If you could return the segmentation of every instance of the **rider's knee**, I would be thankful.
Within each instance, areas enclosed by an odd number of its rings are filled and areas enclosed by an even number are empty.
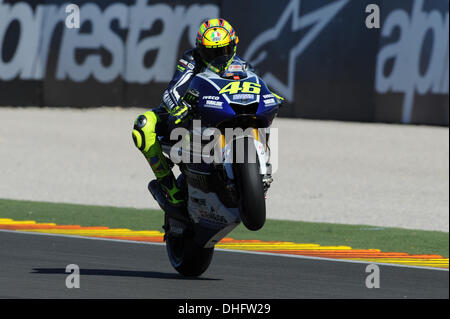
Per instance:
[[[158,121],[158,115],[152,111],[148,111],[138,116],[134,123],[132,134],[132,137],[136,147],[140,150],[147,153],[151,146],[155,143],[156,139],[156,125]]]

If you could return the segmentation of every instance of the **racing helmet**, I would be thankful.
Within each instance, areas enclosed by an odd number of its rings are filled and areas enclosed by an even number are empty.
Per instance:
[[[196,45],[200,56],[206,65],[220,56],[222,60],[224,69],[231,62],[236,52],[236,46],[239,40],[235,33],[235,31],[231,25],[225,20],[220,18],[204,20],[199,29],[196,39]]]

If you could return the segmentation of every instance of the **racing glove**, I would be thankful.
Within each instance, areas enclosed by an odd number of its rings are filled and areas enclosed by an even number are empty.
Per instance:
[[[199,92],[193,89],[191,89],[185,94],[186,95],[182,98],[181,103],[183,105],[177,106],[170,112],[171,114],[175,119],[175,124],[179,124],[180,122],[184,122],[189,114],[190,110],[191,112],[192,107],[198,105]]]
[[[182,101],[182,105],[181,105],[174,107],[170,113],[175,119],[174,123],[177,124],[184,122],[189,114],[191,107],[190,105]]]

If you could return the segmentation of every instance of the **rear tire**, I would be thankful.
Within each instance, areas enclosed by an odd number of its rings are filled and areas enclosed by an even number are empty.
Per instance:
[[[240,216],[242,221],[246,228],[252,231],[256,231],[262,228],[266,219],[266,207],[265,202],[264,189],[260,173],[258,157],[252,140],[245,138],[244,141],[244,163],[238,163],[234,162],[233,169],[240,196]]]
[[[211,262],[214,250],[214,248],[204,248],[198,245],[192,238],[184,236],[180,237],[172,236],[170,232],[166,238],[166,247],[169,259],[171,264],[181,275],[186,276],[195,277],[199,276],[205,272],[209,266]]]

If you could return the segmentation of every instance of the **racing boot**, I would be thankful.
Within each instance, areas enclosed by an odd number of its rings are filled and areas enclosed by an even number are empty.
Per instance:
[[[158,144],[153,146],[160,151],[155,156],[151,156],[148,161],[156,177],[159,184],[166,195],[166,199],[170,205],[180,207],[185,204],[184,198],[184,194],[178,186],[169,162],[163,154],[160,149],[159,141]]]
[[[161,186],[163,190],[166,194],[167,200],[172,206],[176,206],[179,207],[184,206],[185,202],[184,200],[184,196],[183,192],[179,189],[174,176],[172,172],[169,172],[171,173],[167,175],[162,178],[157,179]]]

